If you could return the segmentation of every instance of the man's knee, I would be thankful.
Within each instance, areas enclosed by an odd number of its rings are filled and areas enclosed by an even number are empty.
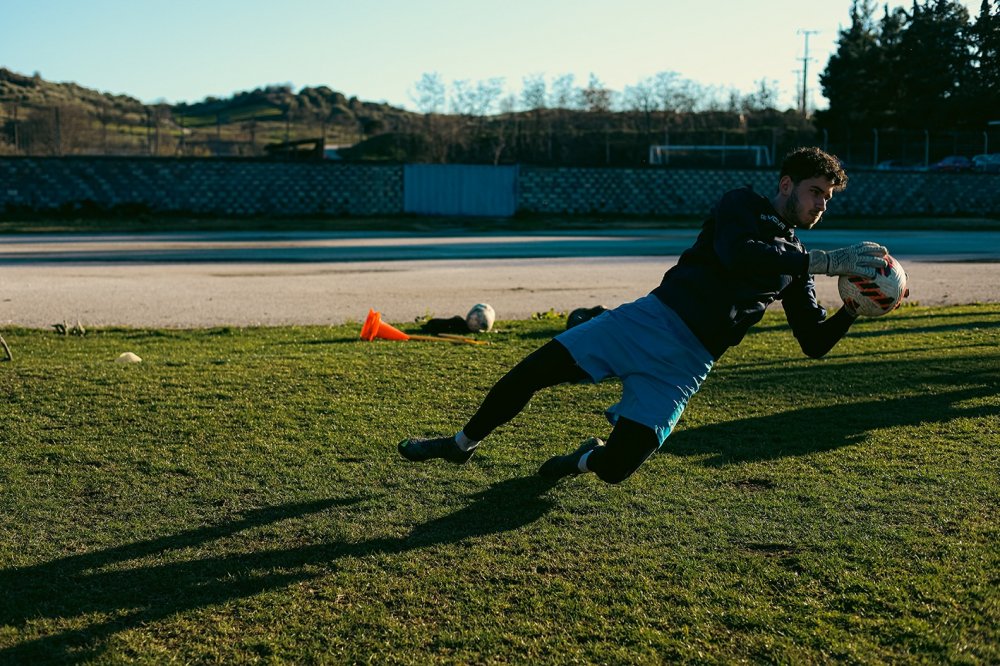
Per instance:
[[[628,458],[617,455],[615,451],[609,451],[606,446],[590,455],[587,461],[587,468],[603,481],[609,484],[616,485],[628,479],[643,463],[648,455],[640,458]]]
[[[614,466],[609,469],[597,469],[593,470],[598,478],[609,484],[616,485],[621,483],[630,477],[639,467],[625,468]]]
[[[659,441],[653,429],[625,418],[619,418],[617,423],[610,436],[607,445],[593,452],[587,462],[588,469],[593,472],[603,481],[610,484],[618,484],[629,478],[650,456],[659,446]]]

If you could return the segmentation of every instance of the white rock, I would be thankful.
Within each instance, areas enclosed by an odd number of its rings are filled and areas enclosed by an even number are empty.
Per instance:
[[[138,363],[142,361],[140,357],[135,354],[131,352],[125,352],[120,355],[116,360],[117,363]]]

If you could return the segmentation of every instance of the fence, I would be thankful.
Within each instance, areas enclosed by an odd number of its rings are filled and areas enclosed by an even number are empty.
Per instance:
[[[786,152],[801,145],[821,145],[853,167],[868,168],[892,160],[924,167],[950,155],[974,155],[1000,151],[1000,125],[974,130],[897,130],[849,127],[817,131],[809,122],[788,112],[759,115],[722,112],[644,121],[645,116],[622,113],[599,116],[582,113],[535,120],[528,116],[493,116],[422,138],[450,144],[419,154],[420,141],[402,142],[391,159],[410,162],[437,161],[448,155],[452,162],[490,164],[498,162],[546,166],[631,167],[650,166],[650,145],[717,147],[670,160],[670,168],[741,168],[754,165],[735,158],[734,148],[756,146],[768,151],[772,163],[778,163]],[[234,121],[223,115],[175,116],[167,106],[104,109],[95,114],[73,106],[31,107],[8,102],[0,105],[0,155],[39,156],[95,155],[174,157],[258,157],[264,155],[266,146],[305,138],[349,147],[367,138],[418,136],[427,131],[418,115],[366,127],[352,116],[321,122],[314,118],[290,118],[287,113],[258,111]]]
[[[280,163],[263,160],[192,158],[48,158],[0,157],[0,214],[8,217],[61,214],[177,214],[226,217],[369,216],[406,214],[407,189],[425,188],[419,199],[429,203],[465,204],[457,198],[448,171],[477,172],[476,185],[467,191],[484,195],[482,201],[504,203],[503,209],[479,206],[457,209],[420,209],[426,213],[448,212],[500,216],[513,214],[570,215],[704,216],[723,191],[749,184],[765,194],[773,189],[777,175],[774,169],[723,169],[490,167],[481,165],[469,170],[443,164],[444,174],[431,180],[405,179],[403,165],[340,164],[328,162]],[[852,172],[849,189],[836,196],[835,215],[868,216],[967,215],[1000,216],[1000,174],[866,171]]]
[[[927,167],[948,156],[955,155],[971,156],[987,153],[1000,153],[1000,126],[989,126],[980,131],[881,130],[877,129],[832,131],[821,132],[821,146],[843,159],[848,165],[856,167],[873,167],[893,161],[905,166]]]

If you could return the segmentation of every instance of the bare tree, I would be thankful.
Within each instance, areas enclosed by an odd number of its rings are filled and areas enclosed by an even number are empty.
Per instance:
[[[606,113],[610,112],[613,100],[613,92],[605,86],[595,74],[591,73],[589,79],[588,86],[582,92],[583,103],[586,110],[595,113]]]
[[[448,142],[446,137],[450,124],[447,119],[439,115],[444,111],[446,103],[446,87],[439,73],[423,73],[420,80],[415,84],[415,89],[411,96],[418,109],[424,116],[424,128],[430,148],[431,158],[436,162],[447,162]]]
[[[777,90],[777,81],[762,78],[756,82],[757,86],[755,91],[745,96],[742,103],[742,110],[745,112],[758,112],[776,108],[778,95]]]
[[[495,123],[495,130],[492,134],[492,161],[494,165],[499,164],[502,155],[509,143],[508,139],[510,132],[516,132],[516,118],[515,113],[517,106],[517,98],[512,93],[500,100],[499,107],[500,111]]]
[[[633,86],[626,86],[623,97],[624,110],[638,114],[642,121],[642,125],[639,129],[647,135],[653,134],[653,117],[659,106],[655,88],[655,80],[645,79]]]
[[[575,109],[580,107],[580,91],[575,85],[575,78],[573,74],[564,74],[554,79],[551,86],[550,98],[550,102],[549,106],[558,109]]]
[[[546,108],[546,83],[544,78],[540,73],[522,78],[523,86],[521,96],[521,102],[524,109],[530,111],[534,111]]]
[[[423,74],[415,86],[414,92],[409,95],[421,113],[426,114],[439,113],[444,110],[446,99],[446,87],[439,73],[434,72]]]
[[[492,78],[484,81],[479,81],[473,84],[466,80],[457,80],[452,83],[451,109],[458,114],[474,117],[483,117],[490,114],[503,92],[503,78]]]

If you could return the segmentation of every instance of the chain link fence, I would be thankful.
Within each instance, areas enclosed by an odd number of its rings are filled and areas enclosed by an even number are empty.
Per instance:
[[[946,157],[1000,153],[1000,122],[977,131],[941,130],[889,130],[854,127],[818,131],[799,117],[792,119],[777,113],[767,121],[770,126],[756,126],[739,113],[686,118],[682,128],[641,127],[632,116],[621,114],[570,117],[561,124],[548,122],[542,127],[523,118],[495,116],[476,123],[476,135],[471,138],[453,130],[433,139],[458,142],[436,151],[447,157],[430,161],[458,161],[472,163],[518,163],[551,166],[602,166],[639,168],[650,166],[651,146],[763,147],[769,156],[767,165],[752,160],[752,152],[733,150],[694,150],[672,156],[668,164],[656,168],[773,168],[789,150],[802,145],[818,145],[842,159],[850,168],[926,169]],[[235,122],[220,115],[187,116],[176,114],[166,105],[131,108],[109,108],[96,115],[70,105],[43,107],[7,103],[0,105],[0,155],[48,156],[95,155],[174,157],[258,157],[272,155],[275,146],[315,143],[319,158],[325,145],[352,146],[380,131],[368,132],[354,121],[346,125],[278,115],[245,117]],[[403,148],[393,151],[393,161],[427,162],[427,154],[410,154]],[[396,144],[406,132],[420,134],[420,124],[415,122],[409,127],[395,128]]]

